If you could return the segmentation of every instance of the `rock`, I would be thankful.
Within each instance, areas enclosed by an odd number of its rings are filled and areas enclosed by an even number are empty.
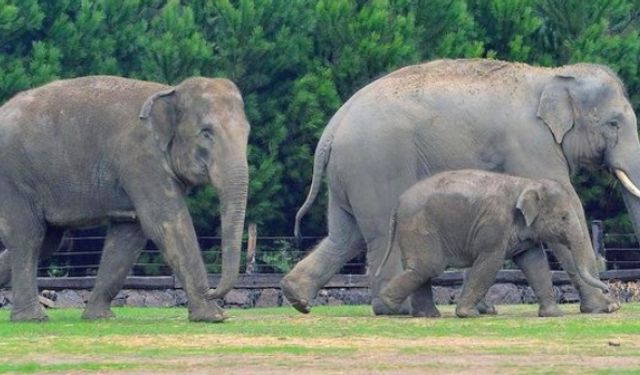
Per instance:
[[[44,290],[39,294],[43,297],[48,299],[52,301],[56,301],[57,297],[57,293],[55,291],[49,290]]]
[[[44,306],[46,308],[53,308],[55,307],[55,303],[54,301],[50,299],[40,295],[38,297],[40,304]]]
[[[251,300],[249,291],[245,289],[232,289],[224,298],[225,305],[233,306],[238,307],[251,307]]]
[[[127,293],[129,291],[121,290],[114,298],[111,302],[111,306],[114,307],[122,307],[126,305],[126,301]]]
[[[579,295],[574,287],[570,285],[564,285],[559,288],[561,292],[560,303],[576,303],[580,301]]]
[[[148,293],[145,298],[145,307],[176,307],[176,300],[175,295],[168,290],[162,291],[153,291],[153,293]]]
[[[127,294],[125,305],[127,306],[136,307],[144,307],[146,302],[145,303],[146,297],[144,291],[138,290],[129,290]]]
[[[328,299],[327,304],[331,306],[339,306],[344,304],[343,300],[333,297],[329,296]]]
[[[0,308],[10,308],[11,306],[11,299],[12,293],[8,290],[0,290]]]
[[[61,291],[57,292],[57,298],[55,304],[57,308],[85,308],[85,300],[82,294],[83,291],[71,290],[66,289]]]
[[[280,302],[280,293],[277,289],[270,288],[262,290],[255,304],[255,307],[275,307],[279,306]]]
[[[174,291],[176,303],[176,306],[182,307],[187,306],[187,302],[188,302],[185,291],[181,289],[178,289]]]
[[[535,295],[533,291],[530,287],[524,287],[522,291],[522,302],[526,304],[533,304],[538,303],[537,297]]]
[[[340,300],[344,304],[349,305],[370,304],[371,298],[369,290],[366,288],[355,288],[351,289],[341,288],[333,288],[326,291],[326,304],[334,304],[338,303],[334,300]]]
[[[448,287],[439,286],[435,286],[431,289],[433,289],[433,297],[436,304],[447,305],[453,303],[453,289]]]
[[[490,304],[517,304],[522,303],[522,295],[520,289],[514,284],[508,283],[510,284],[495,284],[491,286],[486,295],[486,301]]]

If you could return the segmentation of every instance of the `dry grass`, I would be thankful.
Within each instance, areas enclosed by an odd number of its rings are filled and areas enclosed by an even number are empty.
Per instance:
[[[367,306],[316,307],[311,315],[300,315],[287,308],[270,309],[230,310],[231,319],[223,324],[187,324],[184,309],[116,309],[119,318],[106,322],[80,322],[78,310],[51,311],[51,322],[43,324],[12,324],[6,321],[8,313],[0,311],[0,372],[149,374],[172,373],[278,374],[282,373],[343,374],[400,373],[404,374],[553,373],[640,373],[640,304],[625,304],[620,312],[612,315],[578,315],[576,305],[562,306],[568,315],[561,318],[542,319],[535,317],[536,306],[500,306],[500,316],[466,320],[454,318],[450,305],[442,307],[444,317],[440,319],[415,319],[403,317],[372,317]]]

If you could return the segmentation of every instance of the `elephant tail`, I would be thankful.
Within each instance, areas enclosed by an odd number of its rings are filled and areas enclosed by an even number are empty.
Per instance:
[[[294,230],[295,241],[298,247],[300,247],[302,236],[300,229],[300,222],[311,206],[318,195],[323,175],[330,157],[331,148],[334,136],[333,133],[334,126],[328,126],[326,130],[322,135],[316,148],[314,158],[314,162],[311,186],[309,192],[305,201],[296,214]]]
[[[390,218],[389,227],[388,240],[387,249],[381,262],[377,270],[376,271],[375,276],[377,279],[380,275],[382,270],[386,264],[391,254],[395,240],[396,229],[397,221],[397,207],[394,209]]]

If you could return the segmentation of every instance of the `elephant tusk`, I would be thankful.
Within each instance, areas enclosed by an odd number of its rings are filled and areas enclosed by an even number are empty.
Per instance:
[[[638,198],[640,198],[640,189],[638,189],[625,172],[619,169],[615,169],[614,173],[615,173],[616,176],[627,190],[628,191],[632,194]]]

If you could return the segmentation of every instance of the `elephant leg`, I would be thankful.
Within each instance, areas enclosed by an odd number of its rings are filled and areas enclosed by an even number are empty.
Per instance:
[[[83,319],[100,319],[113,317],[114,315],[110,308],[111,301],[121,289],[131,269],[147,240],[139,224],[135,223],[118,223],[112,225],[108,230],[94,288],[82,316]]]
[[[580,294],[580,311],[583,313],[611,313],[616,311],[620,308],[620,304],[613,297],[606,295],[599,289],[586,284],[578,274],[574,264],[572,256],[569,249],[560,244],[549,244],[553,252],[569,276],[574,286]],[[598,270],[591,270],[591,273],[599,279]]]
[[[564,315],[557,305],[553,291],[552,278],[551,273],[547,259],[541,247],[536,246],[518,254],[513,257],[514,261],[523,272],[539,302],[539,308],[538,315],[541,317],[554,317]]]
[[[479,314],[484,315],[497,315],[497,310],[494,304],[492,304],[486,301],[486,297],[484,295],[483,298],[477,303],[476,308]],[[467,278],[469,270],[464,271],[464,281]]]
[[[389,281],[382,290],[379,297],[383,303],[395,312],[399,311],[401,305],[409,295],[427,283],[430,280],[425,276],[423,272],[418,272],[413,269],[406,269]]]
[[[60,228],[48,228],[41,247],[39,259],[40,261],[48,259],[59,247],[65,232],[65,230]],[[3,250],[0,254],[0,288],[9,286],[11,278],[11,263],[8,250]]]
[[[396,236],[399,247],[396,252],[402,255],[404,270],[389,281],[379,293],[379,299],[393,311],[400,311],[402,302],[411,294],[412,302],[418,302],[423,307],[419,310],[412,310],[412,315],[418,317],[438,317],[440,314],[434,303],[432,290],[431,279],[442,273],[447,266],[439,237],[430,235],[425,235],[415,230],[406,230],[398,229]],[[417,295],[421,300],[415,301]]]
[[[584,282],[577,272],[571,252],[568,248],[560,244],[548,244],[556,257],[560,262],[580,295],[580,311],[583,313],[611,313],[617,311],[620,307],[619,302],[613,297],[609,295],[605,295],[600,289],[593,287]],[[580,217],[583,232],[585,237],[589,237],[586,219],[584,215],[582,204],[577,194],[571,185],[567,183],[564,188],[570,193],[574,208]],[[599,279],[599,275],[594,253],[594,261],[590,270],[592,275]]]
[[[329,201],[329,236],[324,238],[314,250],[302,260],[281,280],[280,284],[284,295],[290,304],[297,310],[307,314],[310,310],[310,302],[318,292],[346,262],[356,256],[365,248],[365,244],[353,216],[336,204],[330,194]]]
[[[0,204],[0,211],[5,219],[0,227],[0,234],[7,249],[11,266],[11,283],[13,295],[13,307],[11,314],[11,321],[42,321],[48,319],[38,299],[37,278],[37,266],[40,252],[45,236],[45,226],[41,219],[35,214],[31,203],[22,198],[19,194],[6,194]]]
[[[411,296],[411,315],[415,317],[440,317],[441,315],[435,304],[431,280],[431,278],[417,288],[415,292]]]
[[[478,316],[479,312],[476,307],[495,280],[497,273],[503,265],[504,258],[504,254],[500,252],[484,252],[475,260],[473,266],[468,270],[461,294],[456,307],[456,315],[459,317],[471,317]]]

